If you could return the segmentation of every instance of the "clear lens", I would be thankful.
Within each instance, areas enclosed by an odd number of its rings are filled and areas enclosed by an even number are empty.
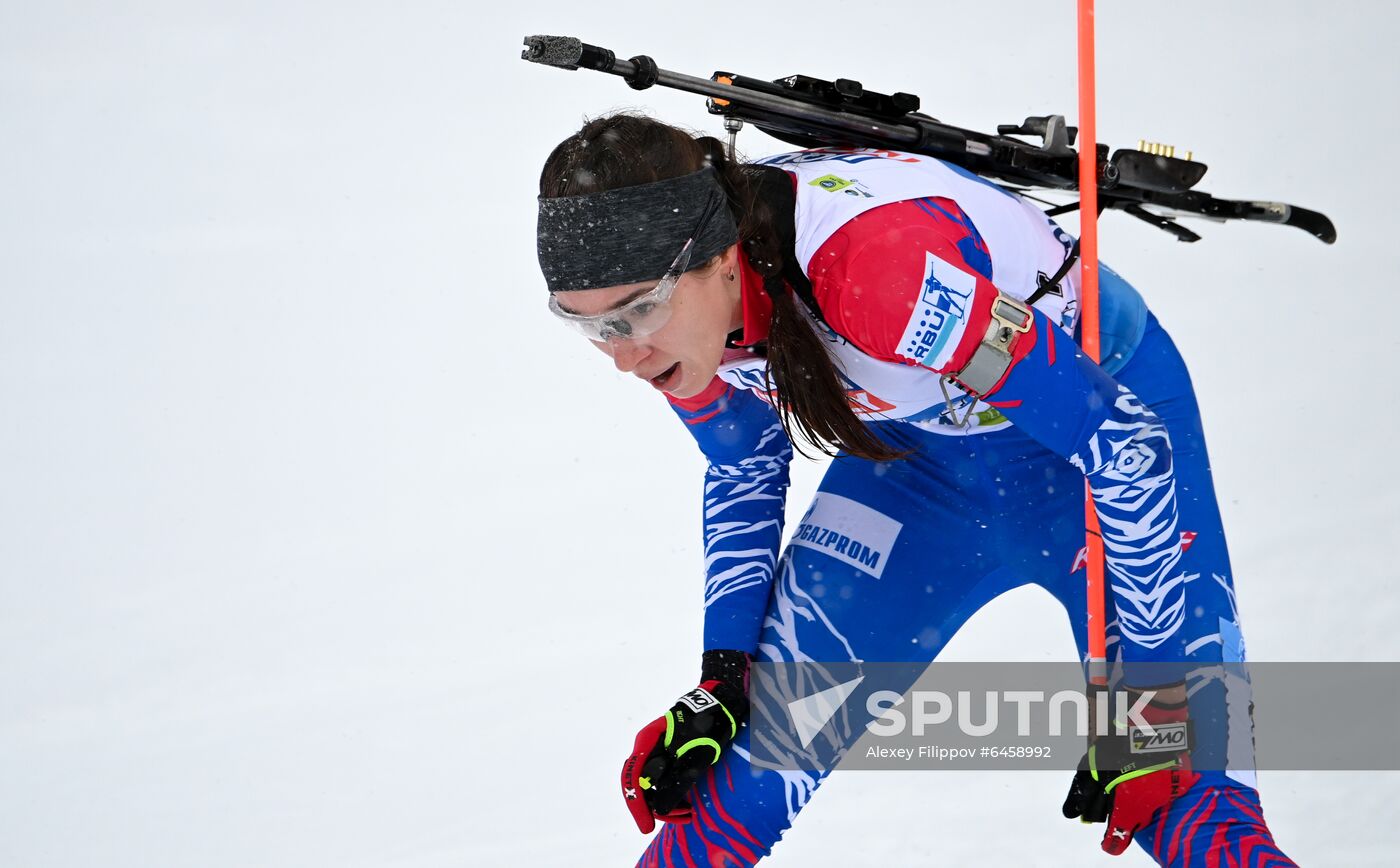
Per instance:
[[[573,314],[562,309],[553,295],[550,299],[550,309],[557,317],[590,340],[602,342],[614,336],[626,339],[644,337],[657,331],[669,321],[671,311],[670,300],[688,262],[691,246],[688,242],[686,247],[668,272],[653,289],[619,309],[591,316]]]
[[[715,196],[707,203],[694,233],[687,241],[671,266],[653,289],[619,309],[601,314],[589,316],[574,314],[562,309],[554,296],[550,296],[550,309],[558,318],[592,341],[603,342],[614,336],[626,339],[644,337],[657,331],[665,325],[671,314],[670,299],[681,277],[688,269],[692,251],[696,240],[723,198]]]

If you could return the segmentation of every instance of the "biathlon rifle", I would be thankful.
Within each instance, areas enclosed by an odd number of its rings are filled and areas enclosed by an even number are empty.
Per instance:
[[[919,111],[920,98],[910,93],[883,94],[871,91],[852,79],[826,80],[800,75],[769,81],[721,71],[706,79],[660,69],[649,55],[618,60],[614,52],[567,36],[525,36],[524,60],[564,69],[591,69],[619,76],[637,91],[656,85],[704,95],[710,113],[723,116],[732,156],[737,133],[746,121],[779,140],[805,148],[869,148],[904,151],[934,157],[1018,189],[1078,190],[1076,128],[1067,125],[1063,115],[1029,117],[1019,124],[998,126],[995,136],[949,125]],[[1179,157],[1173,147],[1139,141],[1137,149],[1111,149],[1097,143],[1098,208],[1122,210],[1191,243],[1201,237],[1174,220],[1182,216],[1278,223],[1297,227],[1330,244],[1337,239],[1332,220],[1319,212],[1280,202],[1221,199],[1193,189],[1206,172],[1206,164],[1193,160],[1190,151]],[[1049,208],[1050,217],[1079,208],[1076,202]],[[1037,144],[1013,136],[1039,137]]]

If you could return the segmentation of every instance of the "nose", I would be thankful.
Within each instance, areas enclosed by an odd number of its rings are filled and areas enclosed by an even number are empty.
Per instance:
[[[610,336],[607,342],[609,355],[611,355],[618,370],[624,373],[631,373],[643,359],[649,355],[650,349],[642,341],[614,336]]]

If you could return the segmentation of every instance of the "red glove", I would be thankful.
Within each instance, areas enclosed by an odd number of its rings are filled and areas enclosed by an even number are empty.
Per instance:
[[[1135,833],[1150,823],[1155,813],[1190,788],[1201,776],[1190,768],[1190,724],[1184,683],[1154,689],[1155,697],[1141,712],[1141,718],[1155,731],[1151,736],[1140,726],[1128,725],[1126,735],[1111,734],[1094,739],[1074,779],[1062,811],[1067,818],[1080,817],[1085,823],[1108,821],[1101,848],[1113,856],[1123,853],[1131,843]],[[1129,689],[1129,703],[1133,706],[1144,691]]]
[[[689,823],[693,811],[687,795],[706,768],[718,762],[723,750],[732,742],[749,709],[745,692],[748,656],[738,651],[705,651],[701,685],[678,699],[671,709],[642,729],[637,735],[632,753],[624,763],[621,776],[622,795],[641,833],[653,832],[656,821]]]

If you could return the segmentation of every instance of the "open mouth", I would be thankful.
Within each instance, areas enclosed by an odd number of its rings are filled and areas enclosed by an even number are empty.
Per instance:
[[[660,374],[650,379],[654,387],[663,391],[673,385],[674,381],[678,381],[680,363],[677,362]]]

